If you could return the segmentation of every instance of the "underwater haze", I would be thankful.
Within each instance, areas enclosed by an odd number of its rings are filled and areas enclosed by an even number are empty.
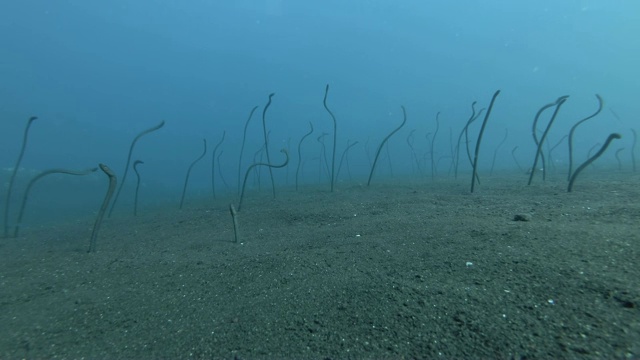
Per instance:
[[[254,161],[265,161],[262,113],[270,93],[275,93],[266,116],[271,162],[282,163],[281,148],[288,148],[292,159],[287,169],[273,170],[277,186],[293,186],[298,143],[312,122],[315,131],[303,144],[301,184],[327,184],[333,141],[333,122],[322,104],[326,85],[331,85],[326,102],[337,118],[337,162],[348,144],[358,141],[348,155],[350,178],[343,167],[337,181],[366,182],[376,150],[382,139],[402,122],[401,105],[407,109],[407,124],[387,142],[375,177],[431,176],[430,157],[436,158],[435,175],[442,178],[451,177],[452,146],[471,114],[471,102],[477,101],[477,110],[487,107],[495,90],[501,90],[485,131],[478,170],[488,172],[494,151],[508,133],[497,154],[496,170],[518,171],[512,149],[524,169],[529,168],[536,147],[531,135],[531,124],[538,109],[564,95],[569,95],[546,140],[550,146],[560,142],[573,124],[598,109],[597,93],[605,100],[602,112],[579,129],[573,146],[581,163],[596,144],[602,144],[609,133],[618,131],[623,136],[598,162],[615,166],[614,151],[621,146],[623,166],[630,168],[631,128],[637,126],[640,46],[635,34],[640,34],[640,5],[635,1],[507,1],[393,1],[371,0],[313,2],[284,0],[192,1],[163,0],[153,1],[4,1],[0,6],[0,157],[4,190],[20,149],[27,118],[35,117],[16,187],[38,172],[50,168],[87,169],[104,162],[122,178],[131,140],[139,133],[166,120],[163,129],[139,139],[130,162],[141,159],[142,207],[154,201],[178,201],[188,166],[203,152],[203,139],[207,140],[207,156],[195,166],[190,177],[188,196],[211,196],[211,149],[226,135],[218,150],[217,186],[220,193],[238,191],[238,161],[245,122],[253,106],[259,106],[249,124],[241,174]],[[34,189],[33,203],[56,208],[87,209],[74,201],[99,205],[106,182],[104,174],[96,173],[85,179],[58,179],[78,183],[76,191],[56,199],[45,179]],[[560,166],[567,166],[566,139],[552,159]],[[122,201],[130,201],[136,178],[129,172]],[[470,145],[473,150],[480,120],[470,128]],[[541,118],[539,136],[549,120],[550,111]],[[468,174],[470,167],[465,159],[459,167]],[[433,137],[439,112],[439,133]],[[256,175],[248,185],[256,188]],[[268,187],[265,169],[261,175]]]
[[[0,285],[0,359],[640,359],[640,173],[637,168],[640,101],[640,0],[438,0],[1,0],[0,5]]]

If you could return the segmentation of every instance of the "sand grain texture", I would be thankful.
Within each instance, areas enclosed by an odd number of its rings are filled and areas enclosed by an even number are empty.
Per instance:
[[[442,181],[361,186],[337,183],[335,194],[323,189],[296,191],[279,190],[277,201],[251,190],[239,215],[242,244],[235,244],[227,201],[157,210],[135,218],[116,215],[103,224],[94,254],[87,254],[91,219],[51,227],[26,229],[19,239],[3,239],[0,245],[0,358],[431,358],[442,355],[448,358],[619,358],[640,356],[640,193],[637,176],[621,180],[590,176],[577,183],[573,193],[567,194],[563,180],[525,187],[524,179],[486,180],[470,195],[465,184]],[[513,221],[516,214],[529,214],[529,221]]]

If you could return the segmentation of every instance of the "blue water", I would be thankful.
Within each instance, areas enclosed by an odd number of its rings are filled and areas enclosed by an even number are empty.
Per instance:
[[[478,101],[477,109],[487,107],[494,91],[501,90],[485,134],[479,166],[486,173],[494,150],[508,129],[509,136],[497,155],[496,169],[517,170],[510,151],[517,145],[521,164],[530,166],[535,147],[530,126],[537,109],[563,95],[570,95],[548,137],[549,145],[559,142],[575,122],[597,110],[596,93],[606,100],[601,114],[581,127],[575,141],[579,161],[585,160],[589,149],[615,131],[624,135],[598,162],[615,166],[614,150],[624,147],[623,166],[630,168],[631,127],[637,127],[640,44],[640,4],[630,0],[617,1],[615,5],[601,1],[393,1],[371,0],[310,2],[289,0],[187,1],[69,1],[28,0],[0,2],[0,165],[5,185],[20,148],[25,124],[30,115],[40,117],[33,125],[18,181],[24,186],[31,173],[53,167],[83,169],[106,163],[121,177],[130,143],[136,134],[165,120],[167,126],[137,142],[132,161],[140,159],[147,204],[152,192],[163,190],[172,201],[179,197],[188,165],[202,152],[203,139],[208,140],[208,156],[194,167],[189,186],[196,195],[211,195],[211,151],[226,130],[219,166],[229,188],[217,174],[218,191],[232,193],[237,190],[238,159],[244,124],[251,109],[260,105],[249,125],[242,174],[264,143],[261,113],[270,93],[276,93],[266,116],[272,161],[281,162],[280,148],[290,148],[291,168],[274,172],[278,186],[292,186],[297,158],[297,143],[313,123],[315,131],[303,145],[304,185],[327,181],[319,136],[324,133],[330,167],[333,124],[322,104],[326,84],[331,84],[327,103],[338,119],[337,162],[348,141],[360,143],[348,154],[353,181],[366,181],[371,165],[370,160],[382,138],[402,122],[401,105],[407,108],[408,124],[392,138],[382,156],[392,157],[393,170],[385,157],[377,169],[380,175],[419,176],[406,140],[413,129],[413,144],[428,178],[431,142],[436,114],[440,111],[440,128],[434,144],[434,158],[442,158],[436,170],[440,177],[448,176],[452,145],[471,113],[471,102]],[[72,180],[98,192],[88,200],[94,210],[100,202],[107,180],[100,174],[91,175],[95,184]],[[553,154],[559,168],[567,165],[566,142]],[[130,194],[136,183],[131,172],[124,189]],[[472,126],[472,149],[480,121]],[[40,195],[50,186],[42,181]]]

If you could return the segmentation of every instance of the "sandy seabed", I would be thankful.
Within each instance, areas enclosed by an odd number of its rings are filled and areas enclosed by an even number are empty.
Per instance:
[[[24,236],[0,241],[0,359],[37,358],[75,359],[80,358],[174,359],[183,358],[309,358],[322,359],[361,358],[640,358],[640,176],[627,174],[606,175],[589,174],[578,180],[572,193],[566,193],[566,182],[558,179],[526,186],[526,176],[486,178],[472,195],[466,180],[448,180],[359,184],[339,184],[333,194],[326,187],[279,191],[275,201],[267,190],[249,192],[239,216],[240,242],[235,244],[228,199],[186,203],[185,209],[157,208],[135,217],[119,214],[105,221],[100,232],[95,253],[87,254],[93,218],[88,218],[24,230]]]

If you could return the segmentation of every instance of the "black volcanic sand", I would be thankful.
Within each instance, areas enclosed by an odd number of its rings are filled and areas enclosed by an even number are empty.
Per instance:
[[[385,184],[375,183],[370,186],[339,184],[334,194],[325,187],[298,192],[280,190],[275,202],[267,191],[248,193],[240,215],[241,243],[234,243],[228,200],[200,205],[190,202],[182,212],[173,207],[137,217],[115,216],[104,223],[99,235],[96,253],[86,254],[93,219],[28,230],[23,238],[2,240],[0,247],[0,358],[174,358],[481,358],[640,358],[640,177],[622,173],[608,178],[590,173],[577,180],[573,193],[566,193],[566,183],[559,179],[526,187],[526,175],[514,179],[484,178],[476,193],[469,194],[467,180]],[[514,221],[516,214],[529,221]]]

